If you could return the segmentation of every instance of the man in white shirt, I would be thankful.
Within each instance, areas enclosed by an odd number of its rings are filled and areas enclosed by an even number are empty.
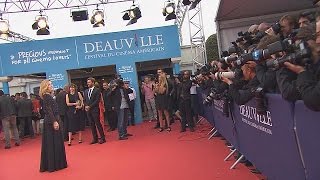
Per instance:
[[[128,123],[129,127],[131,123],[132,126],[135,126],[135,120],[134,109],[136,96],[136,92],[134,88],[129,86],[130,84],[130,82],[129,81],[125,81],[124,84],[125,84],[125,88],[128,89],[130,88],[133,92],[128,94],[130,102],[129,103],[130,116],[131,115],[130,121],[128,121]]]

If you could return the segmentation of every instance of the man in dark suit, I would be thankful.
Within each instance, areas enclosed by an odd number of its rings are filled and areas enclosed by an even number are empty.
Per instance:
[[[104,88],[103,95],[105,110],[105,119],[107,120],[110,127],[108,130],[108,132],[113,131],[116,129],[117,123],[117,118],[115,109],[114,104],[114,96],[112,95],[112,91],[107,82],[104,82],[103,85],[103,90]]]
[[[192,83],[190,79],[190,72],[188,71],[184,71],[183,74],[183,79],[178,89],[178,97],[179,107],[181,114],[182,118],[181,125],[181,131],[179,132],[185,132],[186,130],[186,125],[188,122],[188,127],[189,127],[191,132],[194,132],[194,120],[193,122],[191,111],[192,113],[191,104],[191,99],[190,88],[192,87]]]
[[[10,98],[12,97],[6,96],[5,96],[3,91],[1,89],[0,92],[0,119],[1,119],[4,132],[5,136],[5,149],[7,149],[11,148],[10,143],[10,127],[12,127],[15,141],[15,145],[19,147],[20,143],[19,135],[16,123],[15,109],[14,100]]]
[[[93,140],[90,144],[94,144],[98,143],[98,139],[97,130],[98,129],[101,138],[98,144],[102,144],[106,142],[106,141],[102,126],[99,119],[100,115],[99,102],[101,98],[101,93],[99,89],[94,87],[95,79],[93,78],[88,78],[87,80],[87,84],[89,89],[85,90],[84,95],[85,99],[84,97],[85,110],[87,114],[88,120],[90,121],[93,138]]]
[[[65,141],[68,140],[68,124],[66,116],[67,107],[66,100],[66,95],[68,90],[68,86],[65,86],[64,89],[60,89],[60,91],[56,96],[56,101],[58,105],[58,107],[60,118],[63,123],[63,133]]]
[[[16,105],[17,107],[17,112],[18,118],[20,122],[19,127],[20,133],[20,137],[23,138],[24,138],[25,134],[25,126],[27,125],[29,132],[29,136],[30,134],[31,138],[34,138],[34,134],[32,124],[32,115],[33,105],[31,99],[28,99],[28,97],[27,93],[23,92],[21,94],[21,98],[18,100]]]

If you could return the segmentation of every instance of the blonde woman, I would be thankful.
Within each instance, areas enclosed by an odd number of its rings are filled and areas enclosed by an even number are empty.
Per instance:
[[[72,133],[77,132],[79,132],[79,143],[82,143],[82,131],[84,131],[85,127],[85,122],[83,110],[84,107],[83,98],[80,92],[77,91],[77,88],[75,84],[71,84],[69,87],[69,92],[66,96],[66,101],[67,107],[68,105],[67,112],[68,132],[68,146],[71,146],[72,134]]]
[[[52,96],[53,89],[52,82],[48,80],[41,81],[39,94],[43,101],[43,107],[45,115],[44,120],[44,126],[42,136],[41,160],[40,167],[40,172],[44,172],[47,171],[51,172],[63,169],[67,167],[67,163],[66,158],[63,136],[60,126],[60,122],[58,110],[58,107]]]
[[[165,121],[163,117],[163,113],[165,116],[165,117],[168,127],[167,126],[167,131],[171,131],[170,125],[170,121],[168,109],[170,101],[169,99],[168,92],[168,84],[167,80],[165,76],[160,75],[158,78],[158,83],[156,83],[155,91],[156,97],[156,106],[158,113],[160,128],[159,132],[162,132],[164,129],[165,125]]]

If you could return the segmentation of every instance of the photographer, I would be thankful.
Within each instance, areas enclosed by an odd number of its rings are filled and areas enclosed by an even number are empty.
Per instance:
[[[304,37],[312,51],[312,65],[305,67],[297,65],[287,62],[285,64],[287,68],[298,75],[297,80],[297,88],[301,94],[302,99],[308,108],[314,111],[320,111],[320,100],[319,102],[320,96],[320,68],[319,55],[320,45],[316,43],[315,39],[318,39],[318,33],[316,33],[317,37],[314,37],[314,27],[310,26],[303,29],[301,29],[301,33],[296,35],[300,38]],[[316,28],[316,32],[320,32],[320,21],[317,21]]]
[[[305,69],[301,66],[298,66],[302,68],[297,68],[297,66],[289,62],[284,62],[285,67],[282,67],[277,73],[277,80],[280,91],[282,95],[282,96],[285,100],[294,101],[301,99],[301,92],[298,88],[297,81],[297,74],[301,73],[300,70]],[[312,59],[316,59],[317,61],[317,51],[315,45],[314,36],[314,30],[313,26],[308,26],[306,27],[300,28],[295,38],[296,39],[296,43],[303,41],[307,42],[308,46],[312,49],[313,55]]]
[[[304,12],[299,15],[298,23],[300,28],[305,27],[311,25],[311,24],[313,20],[312,14],[309,12]]]
[[[111,90],[112,90],[112,96],[114,96],[114,108],[117,114],[118,122],[118,126],[119,140],[127,140],[129,136],[132,136],[132,134],[127,133],[127,125],[128,121],[129,105],[129,104],[130,101],[128,93],[129,94],[134,92],[130,89],[126,89],[125,86],[125,85],[122,79],[117,79],[116,81],[116,85],[113,86]]]
[[[251,100],[254,96],[254,93],[251,91],[254,89],[259,85],[259,82],[256,76],[255,70],[256,64],[256,63],[252,61],[249,61],[241,67],[241,69],[243,73],[243,79],[247,81],[248,83],[245,85],[241,87],[234,84],[233,81],[227,78],[222,77],[222,79],[225,83],[229,84],[229,94],[236,104],[241,105],[245,104],[246,103]]]
[[[281,26],[281,31],[284,37],[286,37],[290,36],[290,33],[291,35],[296,25],[296,21],[295,18],[289,15],[284,15],[280,20],[279,22]]]
[[[215,79],[212,83],[212,88],[213,86],[216,90],[216,93],[219,94],[223,93],[223,92],[229,88],[229,85],[220,79],[220,80],[216,78],[214,74],[210,75],[214,77],[210,77],[213,79]],[[220,62],[218,62],[217,65],[219,69],[218,73],[219,72],[228,72],[228,67],[226,67]]]
[[[277,82],[275,81],[276,77],[276,72],[266,66],[266,61],[268,61],[271,59],[267,59],[267,60],[260,63],[256,65],[256,74],[257,78],[259,81],[261,86],[264,90],[266,92],[270,93],[274,93],[278,92]],[[263,50],[268,48],[268,45],[280,40],[278,36],[273,36],[267,35],[261,39],[259,44],[258,44],[256,49],[261,50]]]

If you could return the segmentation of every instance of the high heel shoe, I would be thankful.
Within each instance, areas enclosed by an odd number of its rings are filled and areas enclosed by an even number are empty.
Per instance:
[[[163,132],[164,130],[164,128],[160,128],[158,132]]]
[[[71,142],[68,142],[68,146],[71,146]]]
[[[171,127],[169,127],[166,129],[169,133],[171,131]]]
[[[82,140],[79,140],[79,144],[83,143],[82,142]]]

